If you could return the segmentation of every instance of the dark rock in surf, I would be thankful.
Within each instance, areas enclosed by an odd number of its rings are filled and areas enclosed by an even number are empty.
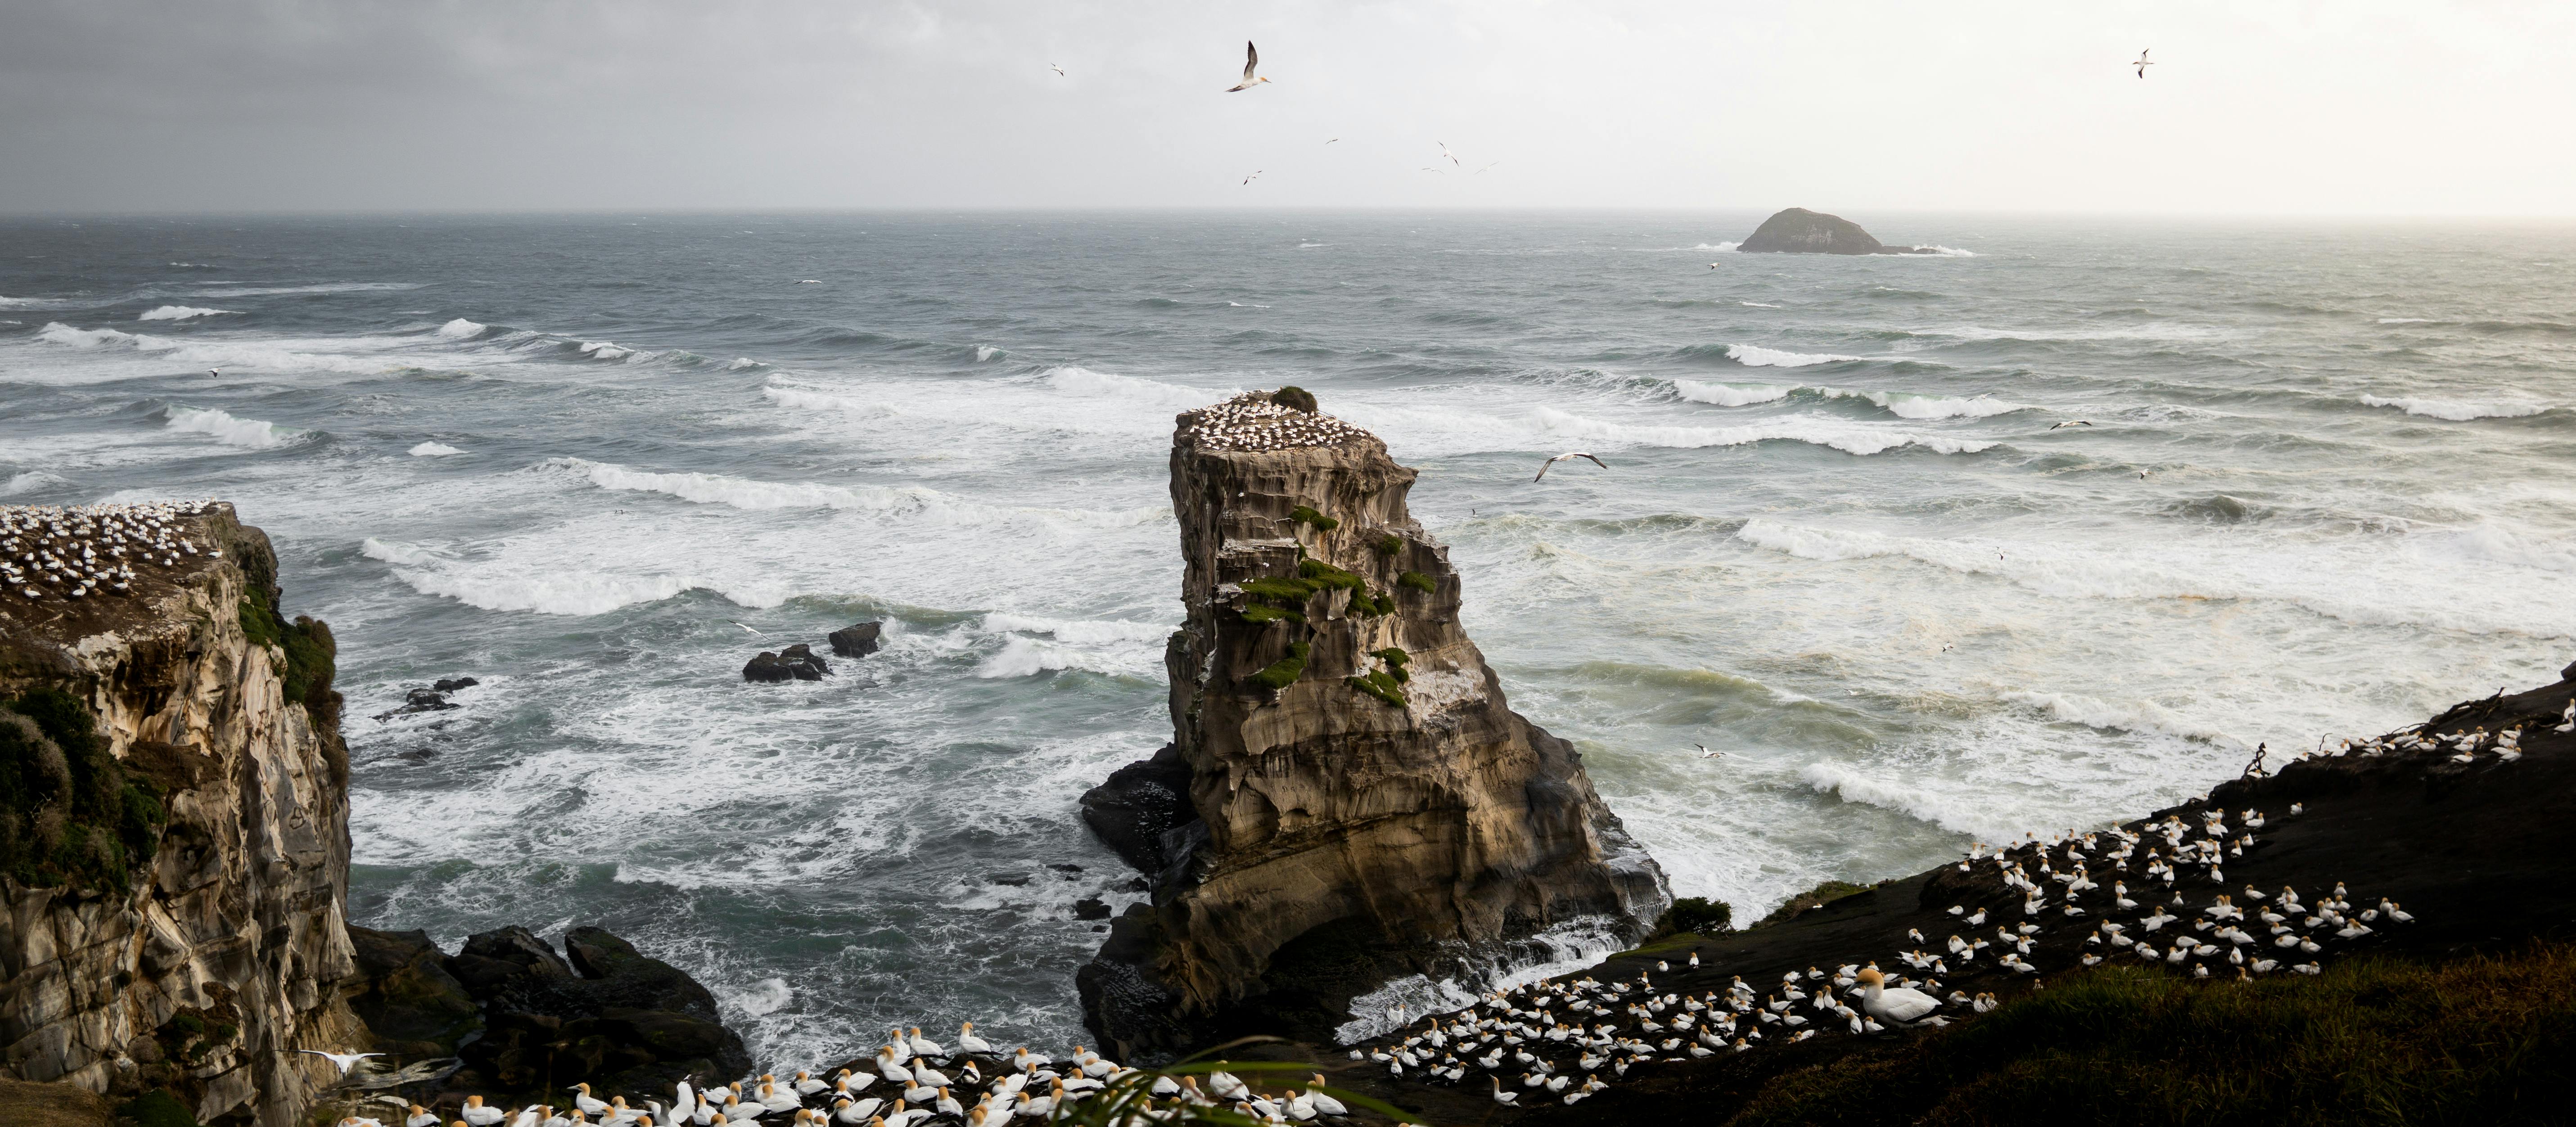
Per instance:
[[[795,680],[819,680],[831,672],[827,662],[812,653],[808,645],[800,643],[777,652],[762,652],[745,665],[742,675],[746,682],[773,683]]]
[[[880,647],[882,622],[870,621],[856,624],[829,634],[828,640],[832,650],[836,655],[853,658],[860,657],[876,652]]]
[[[1188,797],[1193,773],[1175,745],[1167,744],[1149,759],[1133,762],[1112,773],[1105,782],[1085,793],[1080,800],[1081,815],[1088,826],[1125,861],[1142,872],[1157,873],[1166,867],[1163,834],[1198,819]]]
[[[401,707],[377,715],[373,718],[381,722],[395,716],[456,709],[462,707],[447,701],[445,694],[452,683],[447,681],[439,681],[440,688],[418,689],[409,690],[406,695],[406,703]]]
[[[433,691],[444,694],[475,686],[480,683],[474,677],[461,677],[451,679],[443,678],[434,683],[432,687]]]
[[[1077,901],[1073,907],[1076,920],[1088,921],[1105,920],[1111,917],[1111,911],[1106,902],[1097,897],[1090,897]]]
[[[1811,253],[1856,255],[1929,253],[1927,248],[1883,245],[1858,225],[1840,217],[1793,207],[1772,215],[1738,245],[1739,253]]]

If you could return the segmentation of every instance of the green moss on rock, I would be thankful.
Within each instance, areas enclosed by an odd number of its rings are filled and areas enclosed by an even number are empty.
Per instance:
[[[32,886],[127,890],[134,872],[154,856],[167,815],[158,795],[147,783],[130,779],[97,733],[88,707],[59,688],[35,688],[8,702],[0,717],[0,871]]]
[[[1353,688],[1393,706],[1404,707],[1406,702],[1399,682],[1387,672],[1380,671],[1351,677],[1346,680]]]
[[[1316,413],[1320,408],[1314,395],[1306,390],[1293,385],[1287,385],[1280,388],[1272,393],[1270,399],[1277,405],[1308,413]]]
[[[1339,527],[1338,519],[1327,516],[1309,506],[1299,505],[1292,509],[1290,516],[1292,521],[1309,525],[1321,531],[1330,531]]]
[[[1253,675],[1249,680],[1275,691],[1283,690],[1301,677],[1310,653],[1309,643],[1301,641],[1292,643],[1290,655],[1274,663]]]
[[[1415,590],[1427,595],[1436,593],[1436,581],[1427,574],[1414,571],[1401,572],[1398,578],[1398,586]]]
[[[1405,544],[1403,537],[1391,533],[1379,537],[1371,543],[1371,549],[1381,556],[1393,556],[1402,551]]]

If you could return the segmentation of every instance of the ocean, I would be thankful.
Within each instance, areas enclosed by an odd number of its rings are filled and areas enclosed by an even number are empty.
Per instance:
[[[1977,842],[2103,824],[2196,794],[2249,762],[2403,724],[2464,697],[2549,681],[2576,649],[2576,229],[2565,227],[1854,216],[1881,238],[1945,254],[1857,258],[1734,254],[1760,214],[914,214],[0,220],[0,503],[225,497],[278,545],[289,609],[333,624],[352,755],[353,922],[458,940],[487,927],[603,925],[708,982],[765,1068],[841,1059],[900,1023],[1056,1048],[1085,1040],[1071,980],[1101,938],[1074,902],[1142,899],[1075,816],[1082,790],[1168,737],[1161,641],[1182,616],[1165,466],[1173,414],[1241,389],[1297,383],[1423,472],[1410,503],[1465,577],[1465,620],[1522,713],[1581,747],[1598,789],[1687,895],[1724,898],[1745,921],[1825,878],[1867,881],[1919,871]],[[748,657],[870,618],[886,622],[887,647],[815,683],[744,685]],[[452,710],[374,720],[436,677],[475,676]]]

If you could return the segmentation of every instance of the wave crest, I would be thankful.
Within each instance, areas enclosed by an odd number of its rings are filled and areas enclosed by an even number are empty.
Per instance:
[[[2469,421],[2480,418],[2505,418],[2530,416],[2549,410],[2549,404],[2518,400],[2472,401],[2411,397],[2383,397],[2364,393],[2358,399],[2364,406],[2397,408],[2408,414],[2452,421]]]
[[[138,321],[184,320],[213,315],[237,314],[241,311],[177,305],[162,305],[137,316]]]

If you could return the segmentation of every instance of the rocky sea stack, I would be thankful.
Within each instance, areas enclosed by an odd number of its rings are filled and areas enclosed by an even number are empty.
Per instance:
[[[1747,253],[1811,253],[1853,255],[1935,253],[1931,248],[1884,245],[1857,224],[1838,216],[1792,207],[1774,214],[1741,242],[1737,251]]]
[[[1311,399],[1252,393],[1178,417],[1170,480],[1185,561],[1185,624],[1166,645],[1175,742],[1084,796],[1086,821],[1152,880],[1153,905],[1131,908],[1078,979],[1088,1023],[1115,1056],[1154,1056],[1235,1031],[1318,1031],[1347,1020],[1349,999],[1404,974],[1468,978],[1550,928],[1580,928],[1622,944],[1644,935],[1670,898],[1661,872],[1595,793],[1573,748],[1509,710],[1497,679],[1459,625],[1460,581],[1445,552],[1405,510],[1415,471],[1395,463],[1377,437],[1312,410]]]

